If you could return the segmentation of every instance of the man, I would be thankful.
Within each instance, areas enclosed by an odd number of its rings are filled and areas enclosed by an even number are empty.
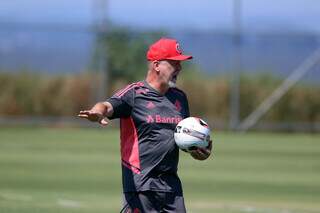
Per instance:
[[[173,135],[177,123],[184,118],[189,117],[189,109],[186,95],[180,90],[174,87],[181,68],[181,61],[190,60],[192,56],[183,55],[176,40],[167,38],[163,38],[151,45],[147,53],[148,67],[148,72],[144,81],[131,84],[119,91],[106,101],[97,103],[91,110],[81,111],[78,116],[103,125],[108,125],[108,119],[120,118],[121,157],[122,165],[122,177],[124,197],[124,205],[121,212],[186,212],[181,183],[177,174],[177,170],[179,155],[179,150],[174,141]],[[191,156],[198,160],[205,160],[210,156],[212,147],[211,141],[206,149],[198,149],[191,152]]]

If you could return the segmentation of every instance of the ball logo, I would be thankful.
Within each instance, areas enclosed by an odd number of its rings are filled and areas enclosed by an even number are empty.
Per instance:
[[[182,54],[182,51],[181,51],[179,43],[177,43],[176,46],[176,51],[180,54]]]

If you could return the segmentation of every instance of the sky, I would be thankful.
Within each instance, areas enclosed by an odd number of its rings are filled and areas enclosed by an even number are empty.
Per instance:
[[[145,0],[106,0],[107,3],[105,7],[97,6],[99,1],[104,2],[102,0],[3,0],[0,3],[0,22],[11,23],[45,23],[81,25],[89,25],[100,15],[102,11],[106,12],[108,19],[117,24],[145,29],[157,29],[161,28],[166,29],[229,30],[233,28],[233,4],[235,1],[242,2],[242,17],[241,22],[243,31],[275,31],[292,30],[297,31],[320,32],[320,0],[208,0],[163,0],[159,1]],[[97,10],[98,7],[103,9]]]
[[[320,0],[163,0],[159,1],[145,0],[0,0],[0,66],[7,67],[13,65],[18,67],[34,67],[39,70],[77,70],[82,71],[89,64],[94,47],[94,36],[92,32],[88,32],[86,26],[90,26],[102,13],[107,16],[108,20],[117,25],[126,26],[136,29],[143,29],[163,30],[179,39],[185,50],[190,50],[200,64],[208,70],[220,70],[219,64],[213,59],[225,56],[224,60],[229,60],[231,50],[225,34],[220,38],[220,34],[212,31],[230,31],[234,30],[233,19],[233,8],[235,2],[241,2],[241,16],[242,30],[247,33],[246,38],[250,40],[247,46],[252,55],[248,54],[248,61],[253,61],[251,57],[263,58],[264,68],[274,64],[279,60],[279,69],[284,70],[284,65],[289,71],[298,64],[320,44]],[[279,37],[261,41],[255,32],[269,33],[286,32],[302,32],[299,38],[292,38],[289,42],[287,37],[283,40]],[[75,26],[75,31],[69,30],[70,25]],[[66,26],[62,29],[55,29],[56,26]],[[213,33],[219,37],[214,40],[212,37]],[[282,50],[287,52],[283,54],[278,52]],[[221,64],[229,64],[221,60]],[[105,6],[98,3],[105,2]],[[264,56],[269,54],[269,59]]]

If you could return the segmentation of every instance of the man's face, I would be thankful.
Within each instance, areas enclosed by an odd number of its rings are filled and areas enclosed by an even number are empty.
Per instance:
[[[162,81],[170,87],[175,87],[175,86],[177,79],[178,76],[181,70],[181,63],[180,61],[172,60],[163,60],[159,61],[160,76],[160,80]]]

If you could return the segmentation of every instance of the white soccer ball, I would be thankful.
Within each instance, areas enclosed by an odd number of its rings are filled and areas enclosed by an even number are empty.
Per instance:
[[[210,130],[208,125],[206,122],[199,118],[193,117],[189,117],[180,121],[177,125],[174,134],[174,138],[176,143],[178,147],[184,151],[189,152],[199,147],[204,148],[208,146],[210,139]]]

